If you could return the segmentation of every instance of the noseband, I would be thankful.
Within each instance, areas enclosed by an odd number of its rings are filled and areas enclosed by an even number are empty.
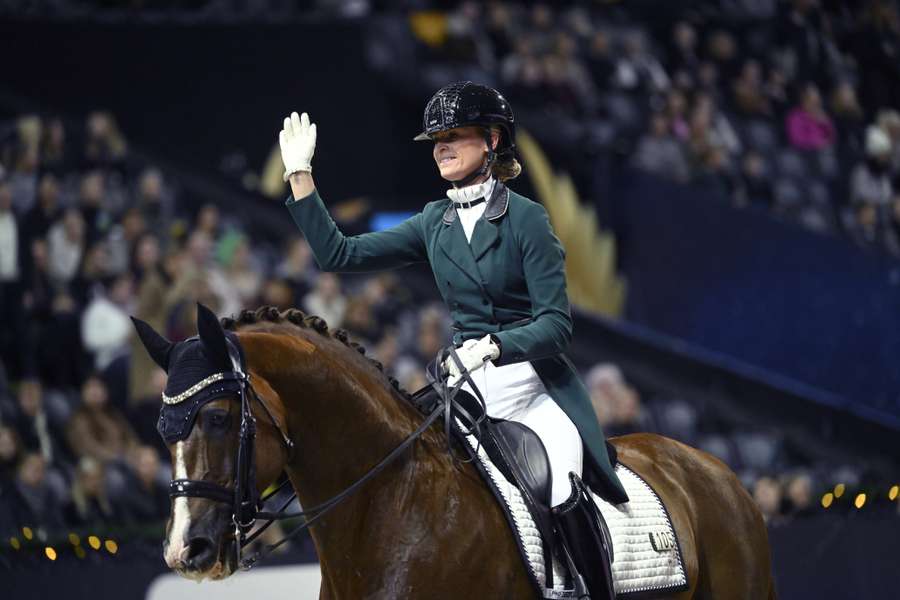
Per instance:
[[[186,437],[185,426],[189,429],[200,406],[228,391],[234,391],[234,383],[238,386],[241,408],[241,423],[233,489],[209,481],[186,479],[173,479],[169,486],[169,497],[197,497],[231,505],[236,563],[242,570],[249,570],[259,560],[309,527],[379,473],[408,448],[444,413],[448,448],[450,448],[450,431],[451,409],[466,417],[470,415],[453,400],[464,383],[468,381],[483,408],[484,401],[469,373],[463,366],[453,347],[442,349],[433,363],[428,367],[428,378],[440,399],[425,419],[406,439],[359,479],[341,492],[317,506],[301,511],[285,512],[286,507],[297,497],[295,492],[276,513],[262,511],[264,503],[290,482],[287,478],[274,490],[261,498],[256,488],[255,450],[256,420],[251,411],[251,402],[255,399],[263,408],[272,424],[279,432],[289,460],[294,448],[294,443],[277,422],[269,408],[255,390],[243,366],[242,354],[236,342],[226,337],[226,343],[233,370],[229,372],[218,373],[206,378],[175,397],[163,396],[164,405],[173,405],[188,401],[192,402],[177,433],[179,437]],[[302,516],[303,522],[287,534],[281,540],[242,560],[241,552],[275,521]],[[455,385],[449,386],[440,368],[446,356],[452,357],[463,374]],[[470,432],[480,427],[481,422],[486,416],[486,411],[482,411],[482,417],[467,419],[471,426]],[[249,536],[258,518],[267,521]]]

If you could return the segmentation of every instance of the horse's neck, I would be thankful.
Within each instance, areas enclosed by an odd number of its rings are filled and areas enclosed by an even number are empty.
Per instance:
[[[317,346],[304,357],[291,359],[279,367],[281,374],[267,376],[285,407],[288,429],[295,444],[292,460],[287,468],[303,505],[310,506],[325,501],[350,485],[401,443],[417,424],[410,409],[399,403],[386,379],[353,350],[333,340],[315,340]]]

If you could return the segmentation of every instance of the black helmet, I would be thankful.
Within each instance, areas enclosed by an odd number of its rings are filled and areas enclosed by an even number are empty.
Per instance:
[[[442,88],[430,99],[425,108],[423,120],[423,132],[413,139],[417,141],[430,140],[432,135],[439,132],[459,127],[478,125],[488,127],[498,124],[505,133],[498,142],[496,154],[515,151],[515,133],[514,116],[508,102],[496,89],[469,81],[451,83]]]

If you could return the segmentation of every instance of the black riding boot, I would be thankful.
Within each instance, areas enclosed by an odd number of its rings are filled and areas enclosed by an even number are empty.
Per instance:
[[[611,571],[612,550],[611,543],[601,532],[601,516],[598,512],[583,483],[577,475],[570,472],[569,476],[573,489],[572,494],[564,503],[552,509],[553,514],[569,570],[572,576],[577,598],[581,600],[615,600]]]

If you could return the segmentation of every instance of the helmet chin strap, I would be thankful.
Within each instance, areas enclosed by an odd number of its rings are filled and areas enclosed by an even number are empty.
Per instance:
[[[464,187],[468,185],[477,178],[488,174],[492,165],[496,159],[497,154],[492,147],[491,130],[485,130],[485,139],[488,149],[486,153],[485,159],[480,167],[474,170],[469,174],[461,179],[450,181],[454,188]]]

